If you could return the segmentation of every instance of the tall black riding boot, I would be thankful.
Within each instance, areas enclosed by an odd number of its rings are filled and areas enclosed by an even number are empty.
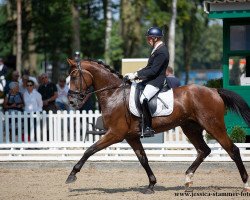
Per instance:
[[[144,98],[142,106],[143,120],[144,121],[143,128],[143,137],[153,137],[155,133],[155,132],[152,128],[152,120],[148,105],[148,101],[149,100],[145,99]]]

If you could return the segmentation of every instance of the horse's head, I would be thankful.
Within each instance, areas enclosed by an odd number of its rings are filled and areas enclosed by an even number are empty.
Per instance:
[[[70,66],[69,77],[70,75],[70,89],[68,93],[68,95],[69,101],[71,106],[77,109],[79,108],[86,102],[90,95],[88,95],[90,92],[90,87],[93,83],[93,77],[91,73],[87,70],[82,67],[82,63],[81,61],[78,63],[73,60],[69,59],[67,59],[68,62]]]

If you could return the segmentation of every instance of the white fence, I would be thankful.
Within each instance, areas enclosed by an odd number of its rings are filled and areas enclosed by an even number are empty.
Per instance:
[[[79,111],[64,112],[59,111],[56,113],[33,113],[29,114],[25,112],[23,113],[4,113],[0,112],[0,161],[47,160],[79,160],[87,148],[102,136],[96,135],[88,134],[87,127],[89,123],[94,123],[100,114],[98,111],[93,112]],[[144,143],[143,145],[150,161],[193,161],[196,156],[196,151],[193,146],[187,139],[178,126],[173,130],[163,133],[163,141],[156,143]],[[127,143],[120,143],[111,146],[95,154],[89,160],[121,160],[132,161],[137,159],[133,151]],[[222,150],[219,144],[209,144],[213,152],[205,161],[230,161],[230,159],[224,150]],[[241,150],[242,157],[244,161],[250,161],[250,151],[245,148],[250,148],[250,144],[236,144]],[[91,125],[88,130],[91,130]]]

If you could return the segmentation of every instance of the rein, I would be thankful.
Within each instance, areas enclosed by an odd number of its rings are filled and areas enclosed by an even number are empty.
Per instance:
[[[76,91],[70,90],[69,89],[68,94],[74,98],[78,99],[79,100],[84,100],[84,99],[87,95],[96,93],[101,92],[108,90],[124,87],[126,85],[124,84],[123,84],[119,86],[108,86],[104,88],[98,90],[90,91],[90,88],[87,88],[85,92],[82,92],[82,84],[80,84],[80,91]],[[80,75],[80,76],[84,81],[87,87],[87,83],[85,79],[84,78],[83,74],[84,72],[90,75],[93,81],[93,75],[87,70],[83,69],[80,67],[81,63],[81,61],[77,61],[77,69],[72,70],[69,76],[75,71],[79,71]]]
[[[109,86],[98,90],[90,91],[89,87],[86,91],[87,92],[78,92],[71,90],[68,91],[68,95],[69,94],[73,97],[79,100],[84,100],[85,97],[90,94],[94,94],[99,92],[103,92],[103,91],[115,89],[123,87],[124,86],[123,84],[119,86]],[[78,95],[81,97],[76,97],[76,95]]]
[[[118,86],[110,85],[112,86],[107,86],[107,87],[92,91],[90,91],[90,89],[83,75],[84,72],[90,75],[93,81],[93,75],[87,70],[81,68],[81,62],[79,59],[77,62],[77,69],[72,70],[69,76],[75,71],[79,71],[80,75],[80,76],[84,81],[87,87],[86,91],[83,92],[82,89],[82,84],[80,84],[80,91],[76,91],[70,90],[68,91],[68,95],[78,100],[83,100],[85,99],[87,95],[94,94],[108,90],[110,90],[119,88],[123,88],[123,98],[124,106],[127,110],[128,112],[125,112],[125,116],[127,124],[130,126],[131,122],[131,118],[130,114],[129,109],[126,104],[126,95],[125,90],[126,82],[129,80],[123,79],[123,80],[122,84]],[[128,122],[128,118],[130,119]],[[129,117],[128,114],[128,113],[129,113]]]

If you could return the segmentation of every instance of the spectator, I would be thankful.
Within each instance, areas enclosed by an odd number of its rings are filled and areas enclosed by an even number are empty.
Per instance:
[[[166,70],[166,82],[169,88],[175,88],[180,86],[181,84],[180,85],[180,80],[176,77],[174,76],[173,69],[172,67],[168,66]]]
[[[32,80],[34,83],[34,88],[36,88],[37,89],[39,85],[37,80],[36,77],[30,75],[30,74],[29,70],[24,70],[23,74],[28,76],[29,80]]]
[[[4,63],[2,58],[0,58],[0,76],[6,76],[7,74],[7,67]]]
[[[28,112],[33,112],[42,111],[43,103],[41,94],[34,89],[35,85],[34,81],[32,80],[28,80],[27,83],[27,89],[24,93],[23,100],[24,98],[24,110]]]
[[[22,95],[19,91],[19,87],[18,82],[11,82],[9,85],[9,92],[6,96],[4,100],[4,102],[3,106],[5,110],[12,112],[13,111],[23,111],[24,104]]]
[[[27,82],[28,80],[32,80],[34,83],[34,89],[37,89],[38,87],[38,83],[35,77],[29,76],[28,74],[24,74],[22,77],[22,78],[19,82],[19,88],[21,93],[24,94],[24,92],[28,89],[26,88]]]
[[[42,84],[39,86],[38,91],[41,94],[43,102],[43,110],[47,111],[52,110],[54,112],[56,112],[57,108],[55,101],[58,96],[57,88],[55,84],[51,82],[49,82],[48,77],[49,76],[45,73],[41,75],[41,80]]]
[[[35,84],[33,80],[28,80],[26,86],[27,89],[26,90],[24,94],[24,110],[28,112],[37,112],[42,111],[43,103],[41,94],[34,88],[35,86]],[[30,140],[31,126],[31,118],[29,118],[28,121],[28,140]],[[36,129],[36,121],[37,120],[33,119],[34,128],[34,132]],[[34,138],[36,142],[37,136],[37,134],[36,133]]]
[[[66,79],[64,77],[60,77],[59,80],[58,84],[56,85],[57,87],[58,92],[58,96],[56,100],[56,104],[59,109],[62,110],[68,110],[68,111],[70,110],[69,105],[68,99],[67,95],[68,95],[69,88],[66,84]]]
[[[29,80],[29,76],[27,75],[23,75],[21,81],[19,83],[19,90],[23,95],[27,90],[27,81]]]
[[[6,64],[5,66],[2,58],[0,58],[0,92],[3,92],[6,84],[7,67]]]
[[[11,75],[11,80],[9,81],[7,81],[4,91],[5,91],[5,94],[8,94],[10,89],[9,84],[12,82],[17,82],[18,83],[19,82],[19,78],[20,76],[18,71],[13,71]]]

